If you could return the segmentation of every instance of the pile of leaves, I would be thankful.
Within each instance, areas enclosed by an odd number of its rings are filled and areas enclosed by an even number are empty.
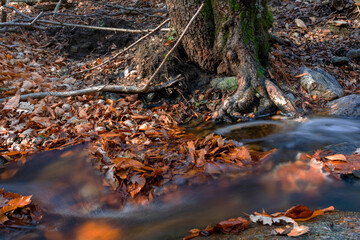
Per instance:
[[[91,151],[97,159],[99,169],[103,172],[107,181],[112,188],[120,192],[124,199],[131,199],[135,202],[143,204],[157,196],[176,191],[179,185],[184,185],[200,184],[224,174],[250,168],[265,159],[272,152],[257,152],[240,145],[233,141],[228,141],[217,135],[211,134],[201,138],[185,132],[184,128],[180,127],[172,116],[177,116],[176,111],[184,106],[179,105],[156,107],[150,110],[136,108],[137,103],[131,104],[123,100],[119,100],[110,105],[111,117],[107,117],[109,126],[114,126],[103,133],[98,133],[99,139],[91,142]]]
[[[360,155],[356,152],[352,154],[348,155],[340,154],[334,154],[333,152],[324,150],[319,150],[313,155],[308,156],[321,162],[324,170],[330,173],[334,176],[339,179],[345,175],[352,175],[355,177],[360,178],[360,173],[359,175],[360,167]]]
[[[289,223],[293,224],[293,226],[288,226],[287,225],[285,229],[281,228],[277,228],[270,232],[274,235],[281,235],[285,236],[294,237],[302,235],[308,232],[309,228],[305,226],[296,224],[300,221],[307,221],[316,217],[322,215],[327,212],[334,212],[334,207],[329,207],[324,209],[312,210],[305,206],[301,205],[297,205],[289,209],[285,212],[280,212],[272,214],[267,214],[264,210],[262,214],[256,212],[252,215],[250,215],[249,220],[241,217],[233,218],[219,222],[212,228],[210,224],[204,229],[193,229],[189,231],[189,235],[183,238],[183,240],[187,240],[199,236],[208,236],[216,233],[233,234],[238,234],[243,231],[249,228],[250,224],[259,222],[265,225],[269,225],[278,224],[282,222]]]
[[[19,194],[7,192],[4,192],[4,189],[0,189],[0,221],[1,225],[5,226],[18,225],[16,226],[23,225],[27,225],[36,224],[41,218],[42,214],[39,208],[35,206],[35,205],[31,203],[31,196],[23,196]]]

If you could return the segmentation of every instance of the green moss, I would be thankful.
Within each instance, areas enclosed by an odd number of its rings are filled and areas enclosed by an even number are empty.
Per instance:
[[[213,18],[213,0],[205,0],[204,3],[205,3],[204,7],[201,12],[201,14],[205,19],[209,21],[210,19],[210,22]],[[196,4],[196,0],[194,1]]]
[[[255,37],[254,24],[256,15],[251,10],[245,10],[241,12],[240,11],[239,18],[241,22],[242,30],[243,35],[244,33],[243,39],[246,44],[253,43],[255,43]]]
[[[238,0],[230,0],[230,7],[236,12],[238,12],[240,9],[240,4]]]
[[[264,65],[268,65],[267,54],[269,49],[269,45],[267,39],[268,30],[272,25],[273,21],[273,17],[272,13],[268,10],[266,6],[263,6],[263,8],[244,8],[244,10],[239,13],[239,18],[241,22],[244,43],[248,45],[252,45],[254,48],[256,60]]]
[[[273,15],[268,9],[267,12],[263,18],[263,26],[266,28],[264,29],[268,29],[272,27],[273,21]]]

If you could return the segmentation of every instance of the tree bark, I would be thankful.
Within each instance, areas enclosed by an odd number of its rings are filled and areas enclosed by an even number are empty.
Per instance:
[[[192,25],[183,39],[182,44],[188,56],[191,60],[199,65],[203,70],[223,75],[237,75],[239,86],[235,94],[224,101],[219,110],[215,112],[213,117],[216,119],[243,119],[246,113],[254,112],[259,115],[266,114],[274,105],[269,96],[268,92],[274,92],[281,95],[282,91],[271,89],[275,86],[272,84],[265,84],[265,79],[266,69],[268,65],[269,37],[268,31],[272,24],[272,15],[268,9],[267,0],[205,0],[205,7],[201,13]],[[167,5],[171,20],[172,25],[178,33],[181,33],[189,20],[200,5],[200,0],[166,0]],[[287,108],[282,106],[282,109],[296,109],[292,106],[287,106]]]

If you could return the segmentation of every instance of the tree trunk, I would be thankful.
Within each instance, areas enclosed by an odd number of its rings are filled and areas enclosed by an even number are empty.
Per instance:
[[[203,70],[224,75],[236,75],[238,79],[239,85],[238,89],[234,95],[224,101],[221,108],[214,115],[214,119],[242,119],[245,113],[253,112],[259,115],[267,113],[274,106],[271,100],[273,96],[269,97],[269,93],[284,95],[278,89],[265,78],[266,68],[268,65],[269,36],[268,31],[272,24],[272,15],[269,11],[267,5],[267,0],[205,0],[205,6],[182,40],[182,44],[189,58],[200,66]],[[177,32],[181,33],[188,22],[201,4],[199,0],[166,0],[167,6],[171,19],[171,23]],[[290,107],[280,106],[285,109]],[[280,103],[276,99],[274,103]]]

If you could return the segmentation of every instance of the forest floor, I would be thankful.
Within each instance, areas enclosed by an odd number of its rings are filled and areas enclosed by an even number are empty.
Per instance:
[[[108,186],[119,194],[104,200],[104,204],[120,208],[126,203],[146,205],[154,199],[167,194],[174,197],[181,195],[181,185],[200,185],[207,181],[229,173],[252,170],[264,162],[275,150],[265,152],[242,146],[213,134],[200,136],[187,132],[183,125],[201,130],[212,125],[211,114],[231,92],[216,91],[208,85],[213,76],[202,73],[184,59],[180,48],[172,57],[152,85],[161,85],[181,73],[184,79],[170,87],[154,93],[122,94],[98,91],[90,94],[60,98],[54,96],[20,99],[20,95],[31,93],[73,91],[99,85],[143,86],[144,82],[159,65],[163,57],[176,42],[176,34],[173,30],[161,31],[151,36],[105,64],[108,59],[120,52],[140,37],[139,33],[108,31],[70,27],[56,27],[52,23],[48,29],[15,28],[15,32],[3,31],[0,36],[0,98],[8,98],[1,101],[0,120],[0,179],[10,178],[15,172],[5,171],[10,165],[24,165],[28,156],[37,152],[59,149],[85,142],[89,142],[89,150],[96,160],[97,169],[101,171]],[[327,102],[308,94],[299,84],[298,78],[300,66],[321,67],[334,76],[342,86],[346,94],[360,93],[360,62],[353,62],[340,66],[334,66],[331,60],[333,56],[340,56],[350,49],[359,49],[360,27],[359,4],[341,8],[322,1],[282,1],[270,0],[270,8],[274,16],[274,24],[270,33],[292,42],[292,45],[273,44],[271,49],[269,75],[285,91],[295,96],[295,105],[306,113],[321,111]],[[12,4],[18,11],[33,18],[37,16],[40,20],[47,20],[87,25],[137,30],[142,29],[153,29],[167,18],[165,1],[161,0],[146,1],[121,1],[121,6],[114,1],[101,2],[95,1],[75,1],[55,14],[47,11],[39,15],[48,2],[33,6]],[[36,207],[30,207],[31,213],[25,211],[21,217],[13,213],[16,209],[28,207],[31,201],[29,197],[1,192],[0,222],[4,224],[30,224],[35,218]],[[360,168],[358,156],[344,156],[352,162],[335,170],[329,166],[336,166],[335,158],[327,158],[331,153],[321,151],[313,155],[307,155],[307,159],[313,158],[324,164],[325,169],[337,177],[353,167]],[[20,19],[20,15],[7,7],[7,20]],[[336,26],[336,21],[341,21],[342,26]],[[104,63],[91,71],[86,70]],[[30,214],[33,218],[23,218]]]

